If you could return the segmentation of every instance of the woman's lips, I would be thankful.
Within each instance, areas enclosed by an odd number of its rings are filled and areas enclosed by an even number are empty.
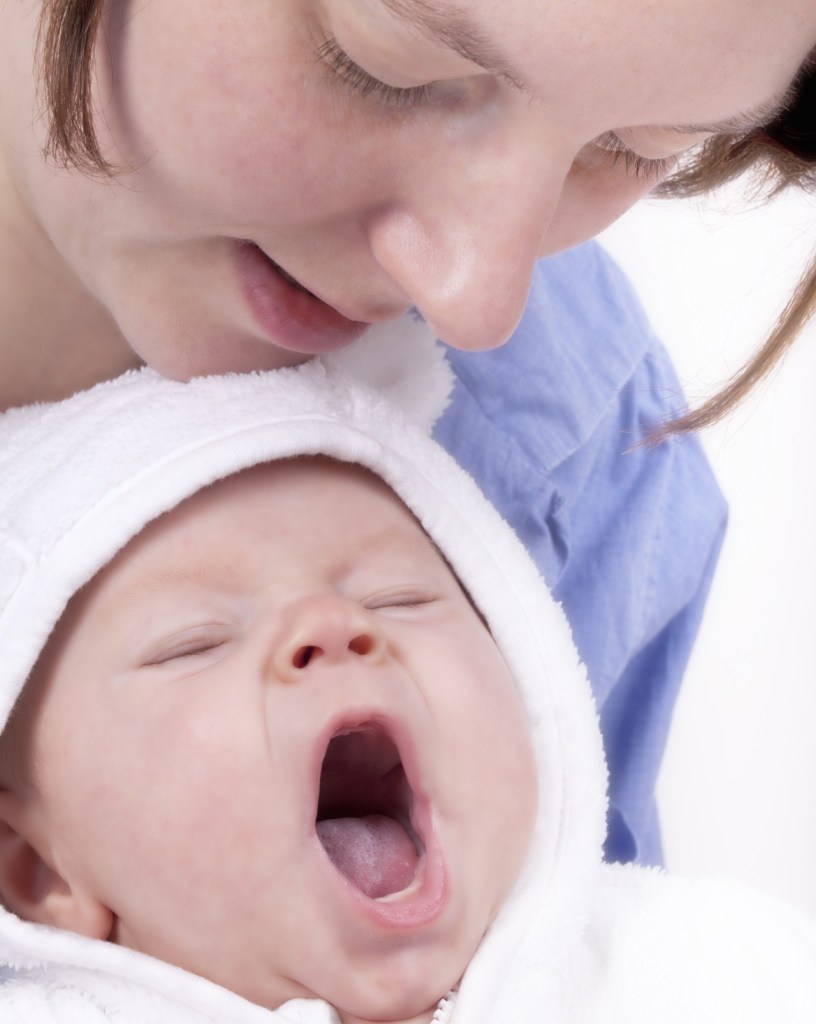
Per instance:
[[[257,323],[274,344],[289,351],[312,355],[330,352],[348,345],[355,340],[369,327],[369,323],[349,319],[283,274],[258,246],[251,242],[241,241],[235,243],[236,264],[244,293]]]

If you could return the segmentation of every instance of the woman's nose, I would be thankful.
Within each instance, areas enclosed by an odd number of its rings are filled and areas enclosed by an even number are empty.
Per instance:
[[[550,153],[529,124],[518,128],[528,134],[516,141],[507,137],[508,128],[499,139],[491,138],[463,153],[440,153],[419,181],[406,187],[406,199],[387,205],[372,215],[368,226],[369,244],[377,261],[429,322],[439,337],[455,347],[475,350],[491,348],[506,341],[516,327],[525,306],[535,262],[543,252],[548,227],[557,206],[571,161],[565,153]]]
[[[294,682],[303,677],[305,673],[319,666],[337,665],[360,660],[370,663],[376,663],[382,660],[386,652],[386,640],[374,616],[354,602],[333,594],[300,599],[284,611],[282,628],[276,639],[272,659],[272,667],[275,677],[285,682]]]

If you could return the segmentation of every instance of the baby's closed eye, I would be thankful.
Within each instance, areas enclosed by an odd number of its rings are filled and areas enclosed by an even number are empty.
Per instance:
[[[393,615],[397,617],[404,615],[412,615],[414,612],[429,609],[440,601],[441,595],[437,590],[424,584],[410,584],[388,587],[371,593],[361,601],[362,606],[367,610],[386,615]]]
[[[163,665],[173,661],[207,655],[223,647],[232,637],[231,632],[223,624],[206,624],[186,628],[150,644],[141,660],[142,667],[151,667]]]

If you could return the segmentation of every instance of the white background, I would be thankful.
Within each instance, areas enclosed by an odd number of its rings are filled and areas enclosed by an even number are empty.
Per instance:
[[[703,441],[730,506],[730,527],[701,632],[680,697],[658,790],[668,868],[685,875],[728,873],[816,911],[816,324],[811,324],[772,379],[722,424],[703,433]],[[776,317],[816,246],[816,198],[788,195],[768,207],[748,209],[740,191],[731,188],[705,200],[647,200],[607,231],[601,239],[630,276],[655,327],[668,346],[691,404],[710,394],[741,365]]]

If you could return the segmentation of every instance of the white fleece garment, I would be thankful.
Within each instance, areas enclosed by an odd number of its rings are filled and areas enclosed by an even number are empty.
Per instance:
[[[427,435],[447,400],[452,378],[443,354],[422,324],[407,321],[372,331],[343,353],[272,373],[199,379],[188,384],[166,381],[150,371],[134,372],[55,405],[11,411],[0,420],[0,729],[68,599],[149,521],[216,479],[263,461],[316,452],[364,465],[380,475],[415,513],[479,606],[519,685],[532,731],[539,775],[539,807],[531,851],[517,884],[464,973],[452,1018],[455,1024],[816,1024],[816,925],[800,913],[727,881],[693,882],[638,868],[601,864],[606,804],[606,776],[596,710],[565,620],[515,536],[467,477]],[[203,979],[133,951],[22,921],[0,910],[0,1024],[331,1024],[337,1014],[320,1000],[293,1000],[274,1010],[258,1007]]]

